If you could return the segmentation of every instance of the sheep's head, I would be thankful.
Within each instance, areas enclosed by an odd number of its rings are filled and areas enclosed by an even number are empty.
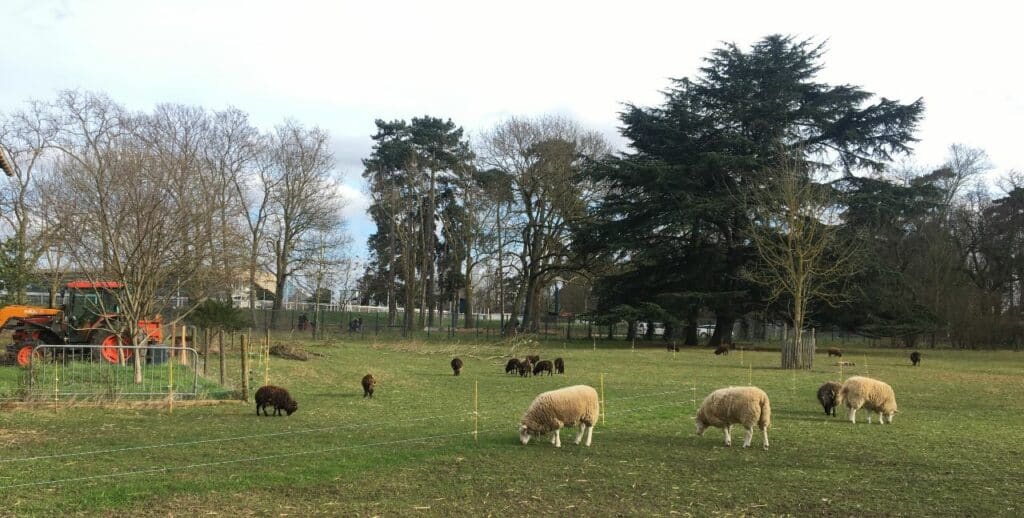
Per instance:
[[[521,424],[519,430],[520,441],[522,445],[527,445],[530,440],[532,435],[536,435],[530,432],[530,430],[526,424]]]
[[[698,415],[695,420],[696,426],[696,434],[702,437],[708,426],[706,422]]]
[[[290,415],[296,411],[298,407],[297,403],[293,400],[289,400],[284,407],[287,415]]]

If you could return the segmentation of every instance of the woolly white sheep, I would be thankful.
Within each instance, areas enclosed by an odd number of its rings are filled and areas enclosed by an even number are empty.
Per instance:
[[[735,423],[744,426],[746,430],[743,446],[745,448],[750,446],[755,426],[762,430],[764,439],[763,444],[764,450],[769,448],[768,433],[771,420],[771,411],[769,399],[766,393],[758,387],[746,386],[748,387],[729,387],[716,390],[706,397],[697,412],[696,419],[697,434],[701,437],[709,426],[723,428],[726,446],[731,446],[731,428]]]
[[[574,443],[578,445],[586,432],[586,447],[591,445],[593,428],[598,419],[600,411],[597,391],[592,387],[584,385],[576,385],[542,393],[536,397],[522,417],[519,430],[521,444],[526,445],[532,437],[554,432],[551,442],[556,447],[561,447],[560,432],[562,427],[579,425],[579,432],[575,439]]]
[[[886,420],[891,424],[893,416],[897,411],[897,406],[894,392],[891,386],[879,380],[859,376],[855,376],[846,380],[839,392],[839,402],[848,408],[848,417],[851,423],[855,423],[855,414],[858,409],[863,408],[868,410],[868,423],[871,424],[872,416],[870,412],[874,411],[879,413],[879,423],[884,424]]]

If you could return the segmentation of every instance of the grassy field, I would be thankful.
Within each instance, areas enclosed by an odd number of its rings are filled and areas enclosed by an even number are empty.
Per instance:
[[[545,342],[516,350],[566,358],[567,375],[521,379],[502,373],[508,344],[364,342],[303,344],[323,356],[307,362],[273,359],[270,382],[288,387],[300,404],[292,417],[256,417],[252,404],[166,409],[43,408],[0,412],[0,515],[112,514],[157,515],[449,515],[496,516],[545,514],[634,515],[1018,516],[1024,513],[1024,467],[1020,434],[1024,426],[1024,355],[1011,352],[924,351],[923,366],[912,368],[903,350],[847,349],[844,359],[857,363],[843,374],[867,374],[890,382],[901,406],[891,427],[826,418],[814,397],[818,384],[840,376],[834,360],[819,356],[815,371],[794,373],[777,370],[778,352],[758,352],[716,357],[706,349],[670,353],[655,348],[614,348],[607,344]],[[560,451],[544,440],[518,445],[517,420],[537,392],[572,384],[600,385],[603,372],[607,421],[596,426],[592,448],[572,445],[573,429],[564,434]],[[770,451],[739,448],[743,432],[734,433],[734,447],[725,448],[718,428],[699,438],[694,435],[694,403],[713,389],[750,382],[768,391],[774,408]],[[363,399],[358,380],[369,371],[381,380],[375,398]],[[479,436],[473,441],[473,384],[479,387]],[[454,354],[465,361],[463,376],[453,377],[448,364]],[[0,385],[17,377],[2,372]]]

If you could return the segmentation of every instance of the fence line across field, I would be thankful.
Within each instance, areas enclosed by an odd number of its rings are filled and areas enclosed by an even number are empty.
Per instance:
[[[275,432],[173,442],[108,449],[13,458],[0,458],[0,464],[18,462],[22,462],[124,452],[186,446],[222,442],[227,442],[312,433],[319,433],[337,430],[352,430],[366,428],[379,427],[386,424],[396,424],[392,422],[373,422],[353,425],[342,425]],[[505,412],[498,410],[489,410],[485,411],[469,411],[455,414],[435,415],[402,420],[398,424],[414,423],[432,420],[462,417],[462,421],[485,415],[492,415]],[[682,392],[680,391],[663,392],[609,399],[608,401],[629,400],[646,397],[653,397]],[[625,412],[611,412],[612,415]]]
[[[200,468],[284,458],[306,455],[322,454],[340,451],[408,443],[423,442],[440,439],[464,436],[472,436],[477,437],[482,434],[500,431],[508,432],[512,429],[509,425],[481,430],[475,430],[428,436],[332,447],[260,456],[239,458],[175,466],[164,466],[117,473],[111,473],[81,477],[76,477],[19,483],[1,486],[0,489],[12,489],[22,487],[53,485],[74,482],[147,475]],[[688,403],[682,401],[616,411],[611,415],[617,415]],[[56,456],[45,457],[25,458],[19,460],[37,460],[43,458],[56,458]],[[289,432],[265,435],[283,435]],[[131,451],[127,449],[106,451]],[[142,449],[141,446],[133,449]],[[224,438],[217,440],[229,440]],[[331,427],[336,429],[342,427]],[[185,445],[191,443],[178,444]]]

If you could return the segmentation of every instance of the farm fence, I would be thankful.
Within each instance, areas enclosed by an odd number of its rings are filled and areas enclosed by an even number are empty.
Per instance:
[[[199,394],[201,386],[199,357],[195,349],[178,347],[170,348],[165,345],[146,346],[62,345],[41,344],[35,347],[28,365],[23,374],[22,392],[25,401],[82,399],[87,400],[149,399],[192,399]],[[141,355],[141,382],[135,383],[134,355]]]

